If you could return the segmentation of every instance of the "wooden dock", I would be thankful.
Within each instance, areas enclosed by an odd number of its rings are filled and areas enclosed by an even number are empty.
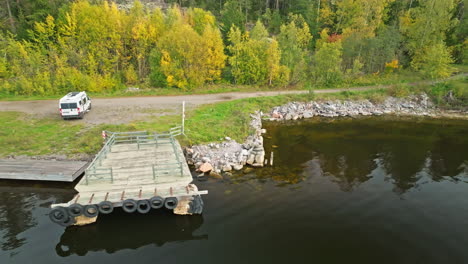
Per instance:
[[[64,161],[46,160],[2,159],[0,162],[0,179],[19,180],[48,181],[72,182],[83,174],[89,162],[77,161]]]
[[[193,197],[208,193],[205,191],[199,191],[195,185],[191,184],[193,178],[184,157],[181,146],[174,137],[173,130],[166,134],[161,134],[142,132],[113,133],[96,157],[85,170],[85,175],[75,187],[78,193],[73,199],[65,203],[51,205],[52,208],[65,208],[78,205],[86,210],[92,208],[99,209],[103,201],[112,207],[118,207],[137,202],[138,206],[148,204],[151,199],[155,197],[163,200],[174,199],[178,202],[174,212],[180,212],[187,215]]]

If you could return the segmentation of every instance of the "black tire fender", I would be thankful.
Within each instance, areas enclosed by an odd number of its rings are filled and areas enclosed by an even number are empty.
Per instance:
[[[84,206],[84,209],[83,214],[87,217],[91,218],[96,217],[99,213],[98,206],[94,204],[91,204]]]
[[[147,200],[139,200],[137,203],[137,211],[142,214],[144,214],[148,213],[151,209],[152,208],[149,201]]]
[[[105,214],[109,214],[113,212],[114,208],[113,203],[109,201],[103,201],[98,204],[99,213]]]
[[[132,213],[136,211],[137,209],[137,202],[135,200],[131,199],[128,199],[122,202],[122,208],[125,212],[130,213]]]
[[[83,214],[83,210],[84,210],[83,206],[80,204],[76,203],[71,205],[68,207],[68,214],[72,217],[77,217]]]
[[[60,225],[66,227],[70,226],[76,223],[75,217],[69,216],[68,215],[68,219],[64,222],[58,223]]]
[[[169,209],[170,210],[175,209],[177,207],[178,203],[178,199],[175,197],[168,197],[167,199],[166,197],[164,204],[165,208]]]
[[[198,196],[194,196],[192,201],[189,203],[190,207],[189,212],[193,214],[201,214],[203,211],[203,201],[200,195],[196,195]]]
[[[55,223],[59,224],[67,221],[69,216],[67,210],[64,208],[60,206],[56,207],[55,207],[50,211],[49,216],[50,220]]]
[[[151,206],[151,208],[155,209],[159,209],[163,207],[164,205],[164,199],[162,197],[158,196],[156,196],[152,197],[149,201]]]

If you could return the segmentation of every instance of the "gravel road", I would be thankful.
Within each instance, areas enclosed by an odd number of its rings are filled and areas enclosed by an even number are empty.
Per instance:
[[[301,90],[295,90],[293,91],[276,91],[254,92],[235,92],[215,94],[171,96],[156,96],[134,97],[104,98],[92,98],[92,110],[81,120],[75,120],[72,122],[82,122],[92,124],[99,124],[103,123],[118,124],[130,122],[137,119],[142,119],[149,116],[171,114],[181,112],[181,105],[184,100],[188,109],[204,104],[214,103],[244,98],[306,93],[309,91]],[[35,101],[0,101],[0,111],[11,111],[22,112],[36,115],[40,117],[53,117],[59,119],[58,100],[39,100]],[[350,88],[328,89],[315,90],[314,92],[318,94],[327,93],[334,93],[344,91],[361,91],[379,88],[387,88],[391,85],[383,85],[379,86],[371,86]],[[458,78],[466,76],[468,74],[460,74],[450,78]]]

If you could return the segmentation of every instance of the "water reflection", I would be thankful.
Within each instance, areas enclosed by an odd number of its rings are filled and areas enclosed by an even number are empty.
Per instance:
[[[384,172],[388,181],[393,183],[395,192],[402,193],[418,186],[418,182],[427,178],[434,181],[455,180],[467,176],[468,144],[468,122],[452,120],[417,119],[359,118],[334,121],[321,119],[284,124],[270,123],[265,124],[269,136],[265,140],[266,153],[275,152],[275,167],[262,170],[257,173],[259,178],[271,178],[282,183],[295,184],[309,177],[323,176],[329,177],[344,191],[351,191],[362,183],[372,178],[372,172],[378,168]],[[418,123],[415,127],[412,123]]]
[[[185,216],[176,216],[163,211],[159,211],[151,212],[145,215],[124,213],[122,210],[117,210],[110,215],[100,216],[97,222],[91,225],[79,227],[71,227],[67,228],[61,237],[59,242],[56,246],[56,253],[60,256],[65,257],[74,254],[82,256],[91,251],[105,251],[110,254],[123,249],[136,249],[148,245],[153,244],[159,247],[171,242],[176,242],[192,240],[208,240],[208,234],[202,234],[198,235],[193,233],[203,224],[203,216],[199,215]]]
[[[47,184],[40,184],[32,182],[27,182],[9,181],[5,180],[0,182],[0,244],[2,251],[6,251],[13,250],[20,247],[26,243],[26,239],[19,237],[21,233],[38,225],[37,218],[33,213],[36,208],[48,208],[51,203],[56,200],[63,201],[72,197],[74,192],[69,185],[51,183]]]

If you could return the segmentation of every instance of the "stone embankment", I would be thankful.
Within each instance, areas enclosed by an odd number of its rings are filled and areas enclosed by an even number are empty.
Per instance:
[[[263,138],[262,134],[266,133],[266,129],[262,129],[262,121],[263,113],[258,111],[251,115],[251,120],[250,125],[253,131],[252,135],[248,136],[244,143],[240,143],[228,137],[221,143],[212,143],[205,145],[198,145],[187,148],[185,150],[186,155],[189,165],[194,165],[197,170],[203,173],[208,172],[211,170],[216,173],[220,173],[221,171],[228,172],[234,170],[241,170],[244,166],[249,165],[255,167],[263,167],[265,160],[265,153],[263,145]]]
[[[189,165],[194,165],[196,169],[202,173],[212,171],[216,173],[227,172],[233,170],[241,170],[244,166],[249,165],[255,167],[263,167],[266,162],[262,134],[266,132],[262,127],[262,118],[273,121],[290,120],[295,120],[317,116],[324,117],[356,116],[361,115],[367,116],[374,115],[390,114],[411,115],[435,115],[435,109],[429,97],[425,93],[418,95],[414,95],[407,98],[400,98],[388,97],[381,103],[373,103],[369,100],[351,101],[338,101],[340,100],[319,102],[314,101],[308,102],[293,102],[280,106],[274,107],[269,114],[264,114],[259,111],[251,115],[252,119],[250,124],[253,129],[254,133],[248,137],[244,143],[239,143],[227,137],[222,143],[212,143],[205,145],[197,145],[190,148],[186,148],[186,154]]]
[[[273,108],[268,118],[271,120],[295,120],[305,118],[310,118],[315,116],[328,117],[353,116],[364,115],[363,116],[389,114],[414,115],[430,115],[434,114],[434,108],[432,103],[427,95],[423,93],[419,95],[414,95],[403,99],[391,97],[386,98],[382,103],[375,104],[368,100],[352,101],[341,101],[337,100],[333,101],[317,102],[293,102]]]

